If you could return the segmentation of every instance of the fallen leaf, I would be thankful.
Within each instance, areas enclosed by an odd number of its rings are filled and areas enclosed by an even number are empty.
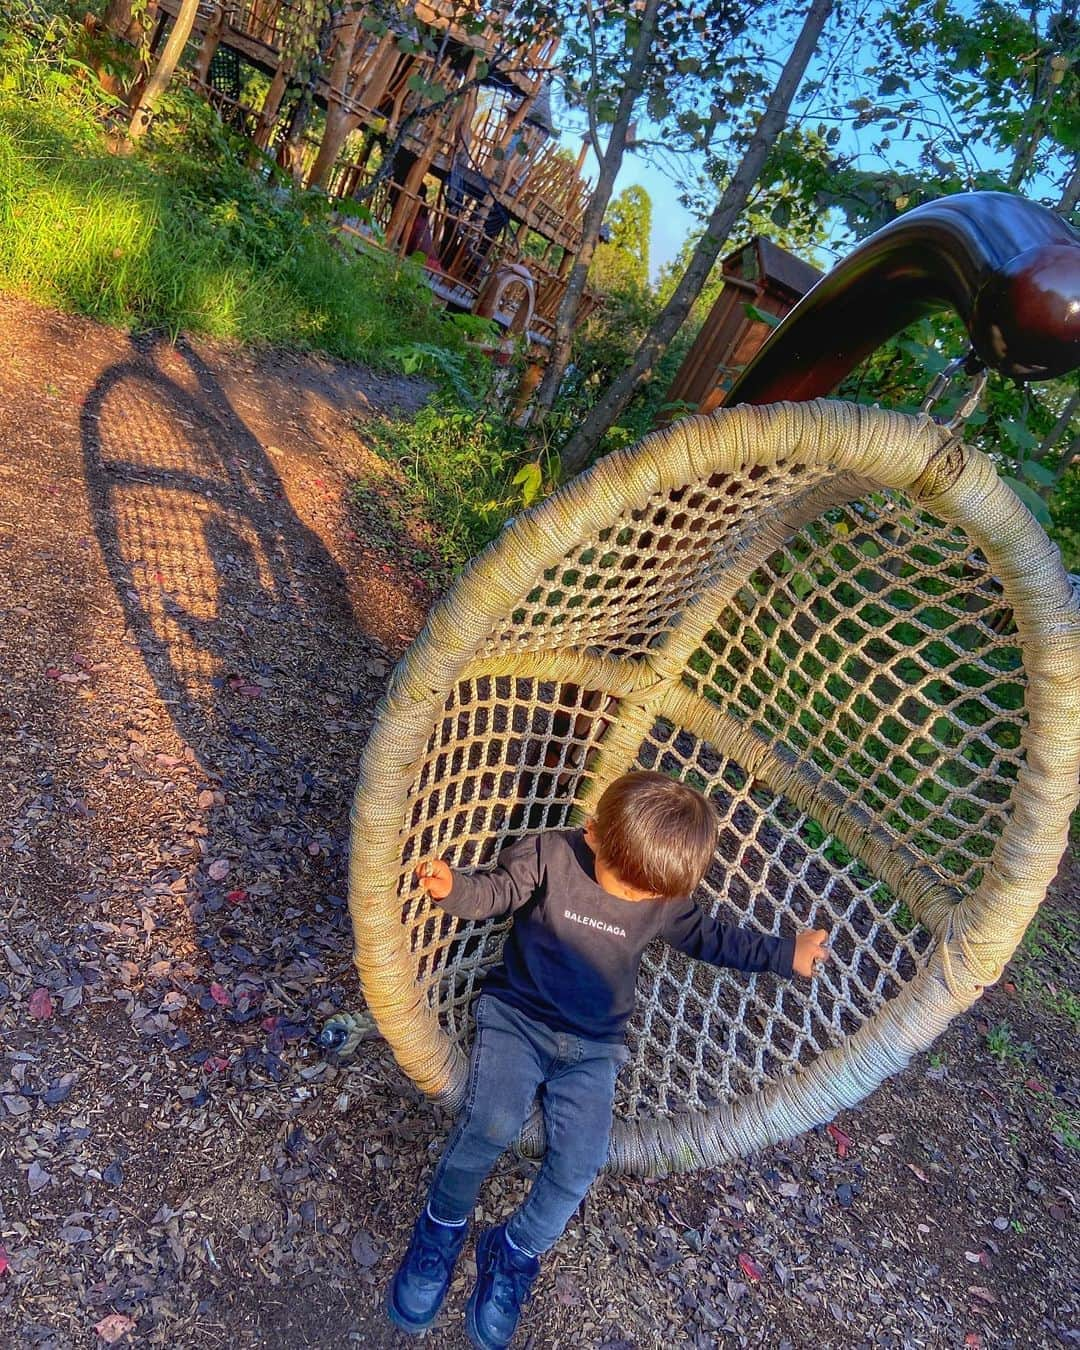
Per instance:
[[[215,881],[220,881],[228,874],[230,867],[228,860],[219,858],[214,860],[208,867],[208,876]]]
[[[833,1124],[829,1124],[826,1128],[827,1132],[834,1141],[836,1145],[837,1154],[841,1159],[845,1158],[849,1149],[853,1143],[853,1138]]]
[[[29,1189],[31,1194],[38,1192],[52,1182],[52,1175],[42,1168],[39,1162],[35,1161],[30,1164],[27,1175]]]
[[[118,1342],[125,1336],[134,1331],[135,1323],[130,1317],[117,1313],[112,1313],[100,1320],[94,1328],[99,1337],[107,1344],[112,1345]]]
[[[225,898],[227,902],[233,905],[237,905],[243,903],[247,898],[248,893],[244,888],[234,888],[226,893]]]
[[[50,993],[47,988],[39,987],[32,992],[28,1001],[28,1010],[30,1017],[40,1020],[46,1020],[52,1017],[54,1011]]]
[[[923,1170],[914,1164],[909,1162],[907,1165],[908,1167],[918,1179],[924,1183],[929,1184],[929,1178]]]
[[[582,1302],[582,1296],[578,1284],[568,1275],[560,1272],[555,1279],[555,1293],[556,1301],[563,1306],[578,1307]]]
[[[994,1294],[989,1288],[981,1286],[969,1286],[968,1291],[971,1296],[976,1299],[991,1304],[996,1304],[998,1300]]]
[[[225,1007],[231,1006],[232,1000],[230,993],[225,987],[215,981],[210,986],[210,994],[216,1004]]]
[[[70,1094],[76,1078],[76,1074],[68,1073],[51,1083],[41,1094],[41,1101],[47,1105],[57,1105],[66,1101]]]
[[[364,1230],[358,1230],[352,1240],[350,1249],[354,1260],[360,1267],[367,1268],[376,1264],[379,1259],[379,1251],[373,1242],[370,1234]]]
[[[213,806],[215,802],[215,797],[213,791],[205,789],[199,792],[197,799],[197,807],[202,810],[207,810]]]
[[[978,1332],[968,1332],[965,1337],[964,1345],[972,1350],[981,1350],[983,1342]]]
[[[8,1271],[10,1267],[10,1263],[8,1255],[4,1246],[0,1243],[0,1276]]]
[[[762,1271],[748,1254],[744,1253],[740,1253],[738,1257],[738,1263],[745,1277],[753,1283],[758,1283],[762,1278]]]

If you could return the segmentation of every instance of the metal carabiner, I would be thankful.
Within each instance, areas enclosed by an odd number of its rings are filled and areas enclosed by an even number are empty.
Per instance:
[[[959,372],[965,370],[972,375],[971,385],[950,419],[940,424],[951,433],[957,433],[977,409],[988,380],[988,372],[975,355],[974,350],[954,359],[935,377],[920,407],[920,412],[931,417],[934,408],[948,390]]]

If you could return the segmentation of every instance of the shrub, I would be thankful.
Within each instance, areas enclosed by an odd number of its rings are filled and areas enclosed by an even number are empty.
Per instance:
[[[419,517],[443,559],[454,567],[461,565],[491,542],[513,513],[529,504],[552,475],[552,464],[521,464],[524,436],[497,414],[469,409],[444,397],[424,406],[412,419],[365,424],[363,431],[375,452],[396,466],[408,490],[397,507],[399,514]],[[370,479],[357,483],[352,491],[359,501],[379,491],[379,486]]]

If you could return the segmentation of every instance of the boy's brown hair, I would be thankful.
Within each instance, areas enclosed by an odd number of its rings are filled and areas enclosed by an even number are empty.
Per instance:
[[[601,797],[595,815],[598,853],[626,885],[664,898],[678,898],[690,895],[703,877],[716,847],[718,820],[712,804],[699,792],[656,771],[640,771],[625,774],[610,784]]]

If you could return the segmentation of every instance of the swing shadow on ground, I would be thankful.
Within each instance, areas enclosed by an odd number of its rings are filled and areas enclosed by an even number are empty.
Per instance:
[[[190,862],[165,878],[185,900],[195,940],[220,962],[219,950],[232,934],[229,974],[242,981],[269,961],[288,967],[296,958],[284,916],[341,971],[348,944],[343,930],[344,842],[348,795],[376,693],[387,668],[381,647],[364,632],[351,606],[344,574],[317,533],[298,517],[271,457],[226,395],[210,364],[183,338],[174,346],[150,337],[132,339],[130,356],[105,368],[84,401],[80,432],[91,515],[108,574],[123,609],[127,629],[196,775],[197,823],[189,828]],[[234,936],[263,907],[277,952]],[[259,980],[242,1012],[253,1016],[261,1004]],[[308,975],[317,975],[322,956],[307,954]],[[325,933],[312,910],[333,920]]]

